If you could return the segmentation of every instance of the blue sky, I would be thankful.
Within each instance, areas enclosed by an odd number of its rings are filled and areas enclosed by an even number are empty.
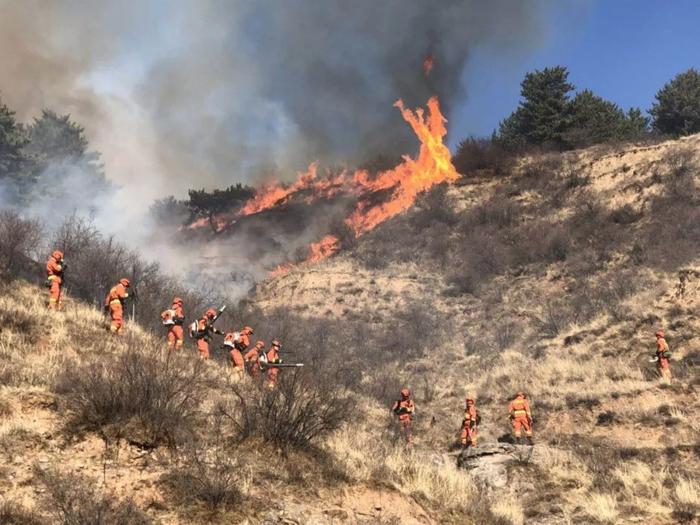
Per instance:
[[[464,75],[467,96],[465,102],[451,111],[449,128],[451,145],[469,135],[489,135],[502,119],[516,107],[519,99],[519,84],[526,72],[554,65],[566,65],[570,72],[570,81],[579,89],[587,88],[627,109],[635,105],[646,111],[653,102],[655,93],[676,74],[691,67],[700,68],[700,0],[599,0],[573,3],[566,2],[547,12],[544,25],[547,29],[539,45],[504,54],[503,50],[475,49]]]

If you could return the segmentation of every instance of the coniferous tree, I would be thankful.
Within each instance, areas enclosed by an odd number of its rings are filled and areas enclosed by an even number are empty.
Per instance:
[[[658,132],[676,135],[685,135],[700,132],[700,73],[692,68],[679,74],[656,93],[656,101],[649,112],[652,116],[652,126]]]

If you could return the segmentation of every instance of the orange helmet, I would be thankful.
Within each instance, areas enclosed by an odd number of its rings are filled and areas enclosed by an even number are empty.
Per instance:
[[[183,303],[183,302],[182,298],[178,297],[175,297],[173,300],[173,304],[177,304],[182,305]]]
[[[665,335],[663,330],[658,330],[655,334],[656,337],[659,338],[663,338]]]
[[[217,311],[215,309],[211,308],[210,308],[206,311],[205,316],[208,318],[213,318],[217,315]]]
[[[55,259],[58,260],[62,259],[64,255],[61,251],[57,250],[50,255]]]
[[[245,326],[241,331],[242,333],[246,333],[253,336],[254,332],[253,328],[249,326]]]
[[[130,286],[130,282],[128,278],[123,278],[119,280],[119,283],[126,287]]]
[[[262,340],[258,340],[255,346],[258,348],[262,348],[266,345],[265,344]]]
[[[410,397],[411,393],[409,389],[407,388],[403,388],[400,392],[402,398],[406,398]]]
[[[271,344],[272,347],[275,347],[280,348],[281,346],[280,342],[277,340],[273,340]]]
[[[466,396],[465,401],[468,405],[469,403],[474,404],[475,400],[471,397],[467,397]]]

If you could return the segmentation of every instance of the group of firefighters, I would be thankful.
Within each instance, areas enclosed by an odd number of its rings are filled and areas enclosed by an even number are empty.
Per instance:
[[[533,421],[528,399],[524,392],[518,392],[508,405],[509,418],[511,422],[516,444],[521,444],[522,434],[524,429],[527,445],[533,445]],[[413,444],[412,430],[415,411],[415,404],[408,388],[403,388],[400,392],[400,398],[392,405],[392,411],[397,417],[400,431],[409,446]],[[463,449],[477,446],[478,428],[481,418],[473,395],[465,398],[465,406],[460,435],[460,444]]]
[[[255,380],[261,380],[265,372],[267,388],[276,387],[281,362],[280,355],[281,346],[279,341],[273,340],[270,347],[265,353],[265,343],[259,339],[251,348],[251,337],[254,333],[253,327],[246,326],[240,330],[225,333],[213,325],[223,310],[209,308],[202,317],[190,325],[190,335],[195,339],[200,358],[209,360],[209,342],[213,334],[224,335],[223,349],[228,350],[234,372],[242,376],[246,371]],[[533,443],[533,422],[529,402],[525,392],[519,391],[509,403],[508,412],[516,443],[521,444],[523,430],[528,445]],[[173,351],[183,348],[185,315],[181,298],[175,296],[171,308],[162,312],[161,318],[167,329],[167,348]],[[109,311],[111,321],[109,330],[118,335],[124,326],[123,315],[124,303],[129,298],[130,280],[122,277],[110,290],[105,299],[105,309]],[[62,251],[53,251],[46,266],[47,276],[46,284],[49,289],[49,309],[60,309],[62,288],[66,266]],[[412,444],[412,432],[415,404],[407,387],[400,390],[400,398],[392,405],[392,411],[396,415],[401,432],[408,444]],[[480,417],[473,395],[465,398],[465,407],[460,436],[462,448],[476,447]],[[671,374],[669,362],[670,352],[663,330],[655,332],[657,344],[656,354],[653,360],[661,377],[670,380]]]
[[[533,421],[529,402],[525,393],[519,390],[508,406],[508,412],[516,444],[521,444],[522,434],[524,430],[527,445],[533,445]],[[467,396],[465,400],[465,406],[460,435],[460,442],[463,449],[477,446],[478,427],[481,419],[473,396]],[[400,392],[400,398],[393,403],[392,410],[398,420],[400,430],[408,444],[412,445],[412,430],[415,405],[408,388],[403,388]],[[658,373],[660,377],[668,380],[672,377],[670,367],[670,350],[663,330],[659,330],[655,333],[656,341],[656,355],[651,361],[656,363]]]
[[[277,340],[272,341],[269,349],[265,352],[265,343],[260,339],[251,347],[251,338],[254,334],[254,328],[246,326],[240,330],[226,333],[218,329],[214,324],[223,311],[210,308],[190,326],[190,335],[195,341],[197,350],[201,359],[208,360],[211,339],[214,334],[225,336],[221,348],[228,351],[233,371],[240,377],[247,372],[253,380],[259,381],[265,378],[265,385],[269,388],[275,388],[278,381],[280,366],[301,366],[301,364],[283,365],[280,355],[281,343]],[[105,311],[109,313],[110,319],[109,331],[115,334],[120,334],[124,326],[124,306],[130,295],[131,284],[129,278],[121,278],[107,293],[104,304]],[[182,299],[176,296],[172,302],[172,306],[161,313],[162,324],[167,328],[167,349],[172,350],[180,350],[184,345],[184,331],[185,316]],[[49,299],[48,308],[54,310],[61,309],[62,286],[64,281],[64,273],[67,266],[62,252],[57,250],[53,252],[46,266],[47,276],[46,284],[49,289]]]

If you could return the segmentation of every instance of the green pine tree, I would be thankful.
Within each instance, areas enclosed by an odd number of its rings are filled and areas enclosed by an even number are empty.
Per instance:
[[[700,132],[700,73],[692,68],[678,75],[657,92],[656,101],[649,112],[652,116],[652,126],[658,132],[676,135],[685,135]]]
[[[6,191],[13,193],[17,192],[22,184],[26,182],[26,157],[23,151],[24,146],[27,144],[27,136],[21,124],[16,121],[14,112],[12,111],[0,100],[0,181],[2,181]],[[10,195],[11,199],[16,196]]]
[[[561,146],[565,144],[564,134],[569,127],[571,119],[569,108],[569,94],[575,87],[568,82],[568,71],[563,65],[527,73],[521,84],[521,102],[515,112],[500,124],[497,134],[497,140],[509,147],[517,146],[522,144],[531,145],[548,145]]]

